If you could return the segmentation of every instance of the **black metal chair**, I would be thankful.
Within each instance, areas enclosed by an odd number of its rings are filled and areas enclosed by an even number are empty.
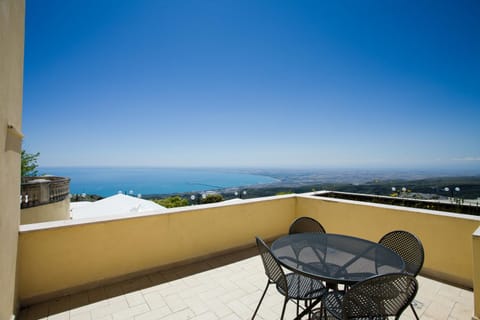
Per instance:
[[[295,220],[294,220],[290,226],[289,230],[289,234],[301,233],[312,232],[317,232],[326,233],[326,232],[323,226],[316,220],[310,217],[300,217]]]
[[[395,252],[400,256],[401,256],[405,263],[405,272],[410,275],[416,277],[423,265],[425,255],[423,246],[420,240],[413,234],[407,231],[397,230],[388,233],[379,240],[379,243]],[[412,302],[410,306],[417,320],[419,319]]]
[[[331,316],[337,319],[370,319],[374,320],[387,319],[392,316],[399,320],[401,314],[413,300],[418,290],[418,283],[414,276],[401,273],[402,274],[394,273],[373,277],[353,285],[346,293],[337,291],[331,291],[323,297],[322,304],[322,310],[314,316],[320,317],[322,312],[325,317]]]
[[[291,224],[289,228],[289,234],[306,233],[310,232],[314,233],[318,232],[319,233],[326,233],[325,228],[321,224],[321,223],[314,219],[306,216],[302,216],[294,220]],[[296,252],[297,258],[299,255],[301,250],[296,248],[292,248]],[[324,283],[324,287],[328,284]]]
[[[294,273],[285,274],[279,263],[263,240],[256,236],[257,249],[258,248],[264,266],[265,272],[268,278],[266,287],[252,317],[252,320],[254,319],[268,289],[271,284],[275,284],[277,289],[285,298],[280,319],[283,319],[287,302],[290,300],[300,300],[305,301],[309,300],[320,299],[327,291],[320,281]],[[299,306],[297,302],[297,315],[299,310]]]

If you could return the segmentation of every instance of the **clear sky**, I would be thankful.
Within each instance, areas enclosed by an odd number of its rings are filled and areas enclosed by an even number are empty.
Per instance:
[[[278,167],[391,167],[412,168],[429,167],[480,168],[480,1],[312,1],[144,0],[140,1],[100,0],[27,0],[26,20],[23,123],[24,147],[28,152],[40,152],[40,166],[110,165],[121,166],[228,166]]]

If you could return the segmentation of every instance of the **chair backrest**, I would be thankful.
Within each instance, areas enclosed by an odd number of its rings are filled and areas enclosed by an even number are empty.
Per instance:
[[[302,233],[311,232],[315,232],[326,233],[326,232],[323,226],[316,220],[310,217],[300,217],[295,220],[294,220],[290,226],[289,230],[289,234]]]
[[[425,255],[423,246],[420,240],[413,234],[407,231],[398,230],[387,233],[379,241],[379,243],[395,252],[400,256],[401,256],[405,263],[405,271],[409,274],[416,276],[420,271],[424,262],[424,255]]]
[[[270,249],[263,240],[256,236],[256,243],[264,266],[265,272],[269,280],[277,284],[280,288],[284,290],[284,292],[288,292],[288,287],[286,277],[279,263],[272,253]]]
[[[418,283],[414,276],[404,274],[395,273],[397,274],[388,274],[370,278],[356,284],[349,289],[343,298],[342,309],[343,319],[361,318],[376,319],[381,319],[394,316],[397,320],[401,314],[410,304],[413,300],[418,290]]]

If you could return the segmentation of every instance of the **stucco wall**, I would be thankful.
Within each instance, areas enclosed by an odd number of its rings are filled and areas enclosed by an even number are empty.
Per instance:
[[[472,236],[473,250],[473,269],[478,271],[474,273],[474,279],[473,277],[474,285],[474,292],[480,292],[480,271],[479,273],[480,267],[480,228],[478,228]],[[480,294],[474,294],[474,309],[475,313],[473,319],[477,320],[480,319]]]
[[[222,252],[227,250],[254,244],[254,237],[258,235],[266,239],[272,238],[287,233],[289,224],[293,221],[295,213],[295,196],[284,196],[273,199],[247,200],[243,203],[231,205],[216,204],[190,207],[176,210],[172,213],[151,215],[124,219],[91,221],[89,224],[84,221],[54,222],[21,226],[19,245],[19,293],[21,301],[26,304],[64,293],[70,292],[126,275]]]
[[[384,234],[393,230],[407,230],[417,235],[422,242],[425,250],[425,259],[422,274],[467,287],[473,288],[472,234],[480,225],[480,217],[461,215],[417,209],[399,207],[344,200],[306,196],[299,196],[297,200],[297,214],[311,216],[320,221],[328,232],[347,234],[356,236],[374,241],[378,241]]]
[[[44,222],[51,221],[62,220],[66,220],[70,219],[70,201],[68,197],[61,201],[56,202],[37,206],[29,208],[22,209],[20,214],[21,220],[20,224],[27,224]]]
[[[21,301],[26,304],[88,287],[140,272],[248,245],[254,245],[254,236],[258,235],[266,239],[275,238],[288,232],[289,225],[296,217],[305,215],[313,217],[322,223],[328,232],[346,234],[377,241],[387,232],[399,229],[411,231],[422,240],[426,254],[423,274],[471,288],[477,276],[474,272],[473,260],[480,256],[472,243],[472,234],[480,224],[480,217],[467,216],[422,210],[316,197],[309,195],[289,195],[284,196],[250,200],[234,205],[215,204],[177,209],[171,213],[140,216],[126,219],[54,222],[20,226],[19,253],[19,293]]]
[[[0,178],[0,289],[0,320],[10,319],[15,307],[15,286],[18,231],[20,208],[19,204],[20,186],[20,173],[21,125],[23,73],[24,25],[25,4],[23,0],[0,0]],[[13,128],[8,128],[9,123]]]

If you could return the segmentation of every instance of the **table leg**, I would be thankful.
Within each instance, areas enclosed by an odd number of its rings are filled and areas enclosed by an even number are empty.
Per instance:
[[[312,311],[314,307],[320,303],[322,299],[320,298],[318,299],[317,299],[310,305],[301,312],[298,316],[293,319],[296,320],[301,320],[301,318],[308,314]]]

